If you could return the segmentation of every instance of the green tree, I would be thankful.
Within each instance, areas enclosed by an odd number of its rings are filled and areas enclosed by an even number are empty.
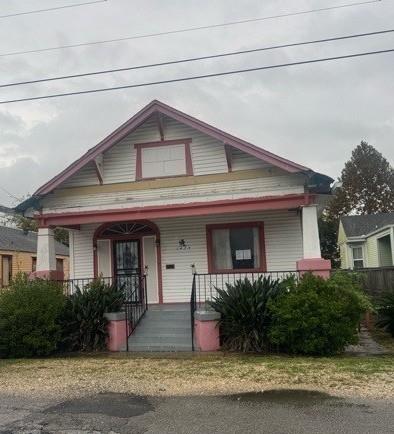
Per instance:
[[[337,234],[340,216],[350,214],[372,214],[382,212],[394,212],[394,169],[386,159],[372,146],[362,141],[353,151],[350,160],[346,162],[338,181],[339,187],[337,188],[333,197],[319,222],[322,256],[332,260],[334,267],[338,262]]]
[[[375,148],[363,140],[353,151],[351,158],[346,164],[338,181],[342,184],[336,191],[336,193],[328,208],[328,213],[329,219],[338,222],[340,216],[351,213],[358,214],[371,214],[383,212],[394,212],[394,169],[386,159]]]

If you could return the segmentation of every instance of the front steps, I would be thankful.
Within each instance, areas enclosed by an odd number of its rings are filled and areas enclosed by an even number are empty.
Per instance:
[[[129,338],[129,351],[142,352],[167,352],[192,351],[191,323],[190,304],[166,304],[164,305],[154,305],[150,306],[133,333]]]

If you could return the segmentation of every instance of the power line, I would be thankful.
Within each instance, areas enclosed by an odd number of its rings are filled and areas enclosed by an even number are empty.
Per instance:
[[[302,15],[333,10],[378,3],[383,0],[369,0],[359,2],[347,3],[339,5],[301,11],[285,13],[274,15],[221,23],[202,26],[198,26],[178,29],[154,33],[134,35],[118,38],[103,40],[65,45],[28,50],[4,53],[0,53],[0,57],[3,57],[52,51],[86,46],[90,46],[124,41],[147,38],[152,38],[162,36],[196,31],[208,29],[218,28],[261,21],[270,20],[294,16]]]
[[[229,52],[184,59],[174,60],[157,63],[134,66],[105,70],[75,74],[60,76],[24,81],[2,84],[0,84],[0,88],[31,84],[82,77],[99,75],[111,73],[142,69],[185,63],[218,58],[258,52],[298,46],[309,45],[319,43],[336,41],[382,34],[390,33],[394,32],[394,29],[390,29],[386,30],[364,33],[347,35],[321,39],[278,45],[264,47],[252,49]]]
[[[81,6],[94,4],[99,3],[107,2],[109,0],[93,0],[95,1],[90,1],[68,5],[66,5],[55,7],[50,8],[33,10],[29,11],[10,14],[4,15],[0,15],[0,19],[8,18],[25,15],[33,14],[51,11],[64,9],[77,7]]]
[[[283,68],[285,67],[330,61],[353,58],[364,56],[374,55],[394,52],[394,48],[390,49],[376,51],[357,53],[339,56],[322,58],[272,65],[235,70],[185,77],[164,80],[127,85],[105,88],[94,89],[63,93],[46,95],[17,99],[0,101],[0,105],[10,103],[30,101],[77,95],[79,95],[125,89],[151,86],[155,85],[189,81],[193,80],[244,73],[263,70]]]

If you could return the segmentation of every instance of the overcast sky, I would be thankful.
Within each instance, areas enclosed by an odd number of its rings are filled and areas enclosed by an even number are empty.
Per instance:
[[[30,194],[153,99],[158,99],[192,115],[275,153],[334,177],[338,176],[352,149],[363,139],[374,145],[393,165],[394,155],[394,53],[381,55],[187,82],[42,101],[0,105],[0,204],[12,206],[16,201],[9,196],[21,197]],[[41,53],[0,57],[0,84],[57,75],[128,66],[249,48],[394,28],[394,1],[383,0],[375,4],[194,32]],[[104,3],[23,16],[0,19],[0,53],[121,37],[224,22],[348,3],[352,0],[128,0],[109,0]],[[234,69],[251,67],[366,51],[394,48],[394,34],[336,42],[153,69],[0,90],[0,100],[92,88],[112,86]],[[0,4],[0,15],[76,3],[84,0],[2,0]]]

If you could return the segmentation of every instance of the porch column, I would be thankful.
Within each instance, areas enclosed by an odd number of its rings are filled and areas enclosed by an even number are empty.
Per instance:
[[[35,277],[51,279],[63,279],[62,273],[56,271],[56,259],[55,246],[54,233],[53,229],[49,228],[38,228],[37,245],[37,260],[36,271],[33,273]]]
[[[309,271],[324,278],[329,278],[331,266],[331,261],[321,258],[320,241],[319,237],[318,220],[317,205],[302,206],[302,225],[303,247],[303,259],[297,261],[297,270],[304,272]]]

